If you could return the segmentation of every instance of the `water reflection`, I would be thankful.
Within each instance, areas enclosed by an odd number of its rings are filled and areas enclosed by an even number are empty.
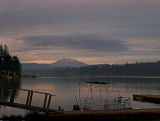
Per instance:
[[[107,93],[105,88],[102,90],[101,95],[102,97],[106,96],[108,100],[112,100],[118,96],[129,97],[132,99],[132,95],[135,94],[159,94],[160,90],[160,79],[158,78],[130,78],[102,77],[69,77],[61,78],[55,77],[53,78],[45,78],[29,79],[23,80],[22,87],[24,88],[35,89],[39,89],[39,91],[43,91],[58,95],[58,97],[54,98],[51,107],[54,108],[58,108],[56,107],[61,106],[66,110],[72,110],[72,106],[77,103],[76,102],[75,97],[79,97],[79,83],[82,82],[99,81],[103,81],[107,83],[111,83],[111,85],[107,85],[108,92]],[[149,103],[136,102],[132,100],[132,106],[136,108],[153,108],[160,107],[160,105],[153,104]],[[86,98],[88,94],[88,98],[90,96],[90,92],[86,88],[82,88],[82,90],[81,95]],[[94,97],[99,98],[100,96],[99,92],[99,88],[96,89],[98,90],[94,90]],[[37,99],[38,101],[38,96]]]
[[[101,93],[100,95],[99,88],[94,89],[94,97],[99,98],[107,98],[107,101],[112,100],[118,96],[129,97],[131,98],[131,101],[132,107],[137,108],[160,108],[160,105],[156,104],[150,103],[137,102],[132,100],[132,95],[135,94],[160,94],[160,78],[130,78],[124,77],[126,78],[110,77],[59,77],[55,77],[53,78],[46,78],[26,79],[22,79],[22,85],[20,80],[8,80],[4,81],[4,80],[0,81],[0,83],[6,84],[12,86],[19,88],[27,89],[45,92],[57,95],[57,97],[52,98],[51,108],[55,108],[57,109],[60,105],[65,110],[72,110],[73,105],[76,104],[75,95],[78,99],[79,95],[79,83],[82,82],[99,81],[109,83],[111,84],[107,85],[107,92],[105,87],[102,91],[101,89]],[[40,95],[34,95],[33,101],[33,105],[38,106],[44,105],[43,104],[43,99],[44,97]],[[0,88],[0,96],[1,100],[2,98],[7,100],[11,93],[10,91],[3,88]],[[22,93],[24,92],[18,91],[17,94],[15,101],[18,102],[25,102],[27,94]],[[84,98],[89,97],[91,93],[86,88],[82,87],[82,89],[81,96],[86,97]],[[25,113],[25,111],[17,111],[18,109],[9,108],[5,108],[8,113],[10,110],[10,114],[17,113],[17,114],[21,113]]]
[[[10,87],[20,88],[21,86],[21,80],[22,79],[19,78],[10,80],[9,79],[5,80],[0,80],[0,100],[6,101],[9,100],[9,99],[11,95],[11,89],[7,88]],[[16,98],[18,95],[18,90],[16,90]]]

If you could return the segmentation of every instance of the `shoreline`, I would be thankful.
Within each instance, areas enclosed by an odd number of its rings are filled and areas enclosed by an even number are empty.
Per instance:
[[[76,78],[83,77],[87,78],[85,77],[89,78],[96,77],[100,77],[113,78],[136,78],[134,79],[139,78],[143,78],[150,79],[148,78],[155,79],[160,79],[160,76],[92,76],[80,75],[76,75],[78,76],[72,75],[74,76],[36,76],[36,78]]]

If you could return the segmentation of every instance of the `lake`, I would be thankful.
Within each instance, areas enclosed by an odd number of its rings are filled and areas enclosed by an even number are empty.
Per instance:
[[[103,109],[103,104],[112,105],[114,101],[113,100],[120,96],[127,98],[130,98],[130,106],[133,108],[160,108],[160,104],[156,104],[144,102],[134,101],[132,99],[132,95],[135,94],[160,94],[160,78],[155,78],[141,77],[143,78],[135,77],[82,77],[38,77],[40,78],[30,79],[25,79],[13,81],[12,80],[0,81],[0,83],[7,84],[14,86],[19,88],[28,89],[50,93],[57,96],[53,97],[52,98],[50,108],[58,109],[59,106],[63,108],[65,110],[72,110],[73,105],[75,105],[77,100],[79,104],[82,104],[82,106],[91,104],[95,109]],[[20,115],[18,114],[24,115],[27,111],[20,109],[13,108],[2,106],[0,106],[0,115],[9,115],[13,114]],[[34,94],[32,102],[32,105],[37,106],[43,106],[44,96],[39,94]],[[22,91],[18,91],[16,95],[15,103],[16,102],[18,102],[24,104],[27,97],[27,94]],[[7,90],[2,89],[4,88],[0,88],[0,95],[1,99],[4,98],[7,100],[8,96],[9,98],[10,92]],[[87,82],[93,82],[91,81],[98,82],[103,82],[106,84],[96,84],[84,83]]]

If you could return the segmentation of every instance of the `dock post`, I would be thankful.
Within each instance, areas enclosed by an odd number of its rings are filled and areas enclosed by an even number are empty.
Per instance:
[[[80,81],[79,83],[79,100],[81,96],[80,92],[81,94],[80,90],[81,91],[80,87],[81,89]]]
[[[52,96],[53,95],[49,95],[48,104],[47,105],[47,109],[49,109]]]
[[[28,91],[27,99],[26,102],[26,106],[30,105],[29,104],[30,96],[30,91]]]
[[[45,109],[47,100],[48,94],[45,94],[45,96],[43,108]]]
[[[31,106],[32,101],[33,93],[31,90],[30,93],[29,104],[27,105]]]
[[[92,101],[92,106],[94,106],[94,101],[93,98],[94,100],[93,95],[93,91],[92,84],[90,84],[90,88]]]
[[[16,89],[12,89],[12,91],[10,99],[10,103],[14,103],[14,101],[16,93]]]

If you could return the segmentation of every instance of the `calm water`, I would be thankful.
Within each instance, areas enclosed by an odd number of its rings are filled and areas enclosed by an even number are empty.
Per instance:
[[[44,78],[28,79],[24,79],[17,81],[1,81],[1,83],[4,83],[9,84],[13,86],[20,87],[25,89],[29,89],[39,91],[47,92],[58,96],[52,98],[51,105],[50,107],[56,109],[60,106],[65,110],[72,110],[73,105],[76,104],[76,100],[75,95],[77,98],[78,102],[84,104],[84,103],[89,105],[91,102],[97,110],[101,108],[100,102],[103,102],[103,104],[113,104],[113,99],[117,98],[118,96],[129,97],[131,98],[131,106],[134,108],[160,108],[159,104],[146,103],[134,101],[132,99],[132,95],[135,94],[160,94],[160,78],[132,78],[100,77],[73,77],[75,78],[67,77],[56,77],[54,78]],[[0,115],[20,114],[24,114],[27,112],[24,110],[18,109],[1,106],[0,109]],[[43,106],[44,96],[45,95],[36,94],[35,93],[32,101],[32,105],[37,106]],[[15,102],[17,102],[25,104],[25,99],[26,101],[27,94],[22,91],[18,91],[16,97]],[[93,85],[82,83],[84,82],[88,82],[90,81],[102,81],[108,83],[105,85]],[[7,99],[10,94],[10,92],[1,88],[0,93],[1,99],[3,98]],[[79,100],[79,96],[83,98],[83,100]],[[89,100],[94,97],[94,104],[93,104],[93,100]],[[91,91],[92,88],[92,93]]]

